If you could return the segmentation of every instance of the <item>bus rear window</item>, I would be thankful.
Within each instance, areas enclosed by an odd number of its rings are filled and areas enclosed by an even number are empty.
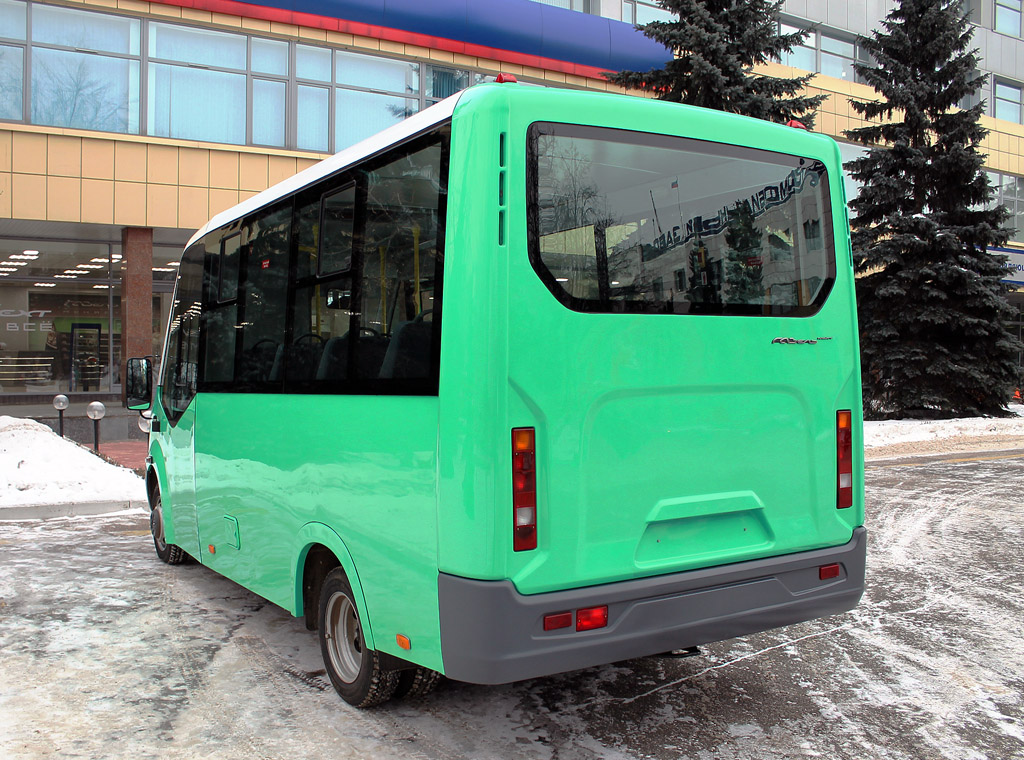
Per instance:
[[[812,314],[822,306],[834,281],[836,268],[826,169],[819,161],[774,152],[661,135],[563,124],[534,123],[529,131],[529,252],[535,270],[555,296],[570,309],[586,312],[610,312],[800,316]]]

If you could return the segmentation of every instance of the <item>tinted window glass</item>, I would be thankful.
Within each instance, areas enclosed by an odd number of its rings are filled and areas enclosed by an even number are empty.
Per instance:
[[[199,338],[199,320],[201,313],[201,300],[205,248],[201,242],[189,248],[184,255],[180,266],[172,306],[167,342],[167,353],[162,370],[162,403],[168,417],[172,422],[177,420],[188,406],[196,391]]]
[[[283,379],[283,350],[289,259],[290,230],[292,219],[292,207],[290,203],[273,210],[260,212],[244,221],[241,232],[241,255],[244,274],[244,285],[238,325],[242,343],[240,360],[235,378],[237,382],[254,384],[278,382]]]
[[[312,190],[298,200],[296,226],[299,277],[293,302],[292,335],[287,354],[287,389],[299,391],[369,393],[436,393],[445,178],[442,140],[436,135],[396,151],[333,181],[334,188],[314,198]],[[313,259],[313,251],[318,251],[319,275]]]
[[[355,200],[355,185],[351,183],[348,187],[324,197],[322,222],[323,228],[323,237],[321,245],[320,274],[349,270],[351,263],[354,228]]]
[[[205,243],[207,256],[203,318],[204,343],[201,382],[230,382],[234,380],[238,326],[238,273],[241,237],[238,233],[223,235],[220,231],[206,236]]]
[[[825,300],[836,274],[825,166],[817,161],[770,152],[664,136],[567,125],[535,124],[531,129],[530,240],[532,263],[553,294],[571,308],[582,311],[769,315],[805,315],[815,312]]]

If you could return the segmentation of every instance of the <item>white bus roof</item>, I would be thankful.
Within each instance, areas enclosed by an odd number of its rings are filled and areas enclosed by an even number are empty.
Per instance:
[[[191,237],[186,247],[190,246],[210,231],[224,226],[260,208],[268,205],[336,172],[429,129],[451,117],[462,91],[443,100],[404,120],[321,161],[242,202],[215,215]]]

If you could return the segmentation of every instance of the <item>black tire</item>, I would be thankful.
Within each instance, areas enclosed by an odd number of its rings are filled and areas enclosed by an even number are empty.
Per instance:
[[[427,668],[418,667],[399,671],[398,684],[393,698],[416,699],[426,697],[435,690],[443,678],[442,674]]]
[[[382,704],[392,697],[398,685],[398,673],[381,667],[378,653],[364,646],[359,612],[348,579],[341,568],[336,568],[325,576],[320,592],[317,633],[327,674],[339,695],[348,703],[358,708],[367,708]]]
[[[161,497],[157,491],[152,504],[150,518],[150,527],[156,553],[159,559],[170,565],[177,565],[182,563],[187,555],[181,547],[165,542]]]

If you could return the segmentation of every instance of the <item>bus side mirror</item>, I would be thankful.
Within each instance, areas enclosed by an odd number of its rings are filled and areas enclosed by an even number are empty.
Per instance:
[[[147,358],[130,358],[127,363],[126,384],[126,404],[130,410],[145,411],[152,406],[152,362]]]

